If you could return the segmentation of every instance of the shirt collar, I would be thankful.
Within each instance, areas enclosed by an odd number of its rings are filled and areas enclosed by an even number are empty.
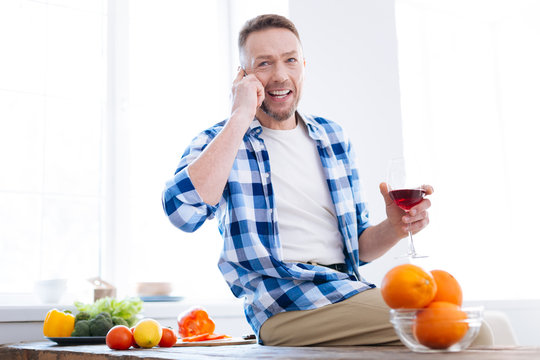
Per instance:
[[[262,131],[262,127],[258,119],[255,117],[251,123],[247,131],[247,134],[250,135],[256,136],[260,134]]]
[[[313,116],[309,115],[302,114],[298,112],[299,117],[306,125],[308,129],[308,132],[311,138],[315,140],[323,140],[324,138],[324,132],[320,124],[319,124],[314,120]]]
[[[314,120],[313,116],[303,114],[297,111],[298,118],[305,123],[306,127],[308,128],[308,132],[311,138],[315,140],[324,140],[324,132],[319,124]],[[257,136],[262,132],[262,127],[258,119],[255,117],[251,123],[247,131],[247,134]]]

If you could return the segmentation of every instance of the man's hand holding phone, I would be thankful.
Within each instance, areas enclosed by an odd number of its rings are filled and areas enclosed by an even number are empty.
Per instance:
[[[247,74],[244,69],[240,67],[236,77],[233,82],[231,96],[232,104],[230,121],[243,122],[246,130],[251,123],[257,110],[263,103],[265,96],[264,87],[254,74]]]

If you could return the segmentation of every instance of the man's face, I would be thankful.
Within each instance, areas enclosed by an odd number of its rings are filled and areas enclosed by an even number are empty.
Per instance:
[[[260,110],[275,120],[282,121],[293,119],[300,99],[304,76],[304,60],[300,42],[292,32],[286,29],[278,28],[272,28],[259,31],[250,34],[241,53],[241,63],[248,74],[254,73],[265,89],[265,98]]]

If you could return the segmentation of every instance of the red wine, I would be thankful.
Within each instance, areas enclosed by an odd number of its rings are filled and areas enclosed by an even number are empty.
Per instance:
[[[393,190],[389,192],[391,198],[395,203],[397,205],[402,209],[406,211],[410,210],[414,206],[421,202],[425,194],[425,190],[421,189],[401,189],[397,190]]]

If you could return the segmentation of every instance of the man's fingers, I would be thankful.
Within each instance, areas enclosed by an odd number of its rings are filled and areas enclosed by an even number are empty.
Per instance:
[[[433,194],[434,190],[434,188],[430,185],[425,184],[420,187],[426,192],[426,195],[430,195]]]
[[[409,223],[410,223],[421,220],[427,216],[427,210],[416,210],[416,208],[413,212],[412,208],[410,211],[403,216],[404,222]]]
[[[420,231],[429,225],[429,216],[427,212],[424,217],[421,218],[421,220],[415,221],[410,223],[410,225],[405,225],[403,228],[405,231],[410,227],[411,232],[414,234]]]
[[[421,202],[410,209],[409,214],[410,216],[414,216],[417,214],[424,212],[431,207],[431,202],[428,198],[424,198]]]
[[[244,76],[245,72],[243,68],[239,67],[238,70],[238,72],[234,80],[233,81],[234,83],[238,83]]]
[[[380,183],[379,188],[382,195],[386,204],[386,205],[390,205],[394,202],[393,201],[389,195],[388,186],[385,182],[381,182],[383,183]]]
[[[253,74],[246,75],[245,71],[240,67],[236,76],[233,82],[231,93],[232,107],[231,112],[234,112],[242,108],[242,112],[247,114],[247,117],[252,118],[255,114],[257,110],[263,103],[265,96],[265,90],[262,84],[257,77]]]
[[[257,88],[257,108],[259,108],[262,104],[265,98],[265,93],[263,85],[259,82],[258,81]]]

